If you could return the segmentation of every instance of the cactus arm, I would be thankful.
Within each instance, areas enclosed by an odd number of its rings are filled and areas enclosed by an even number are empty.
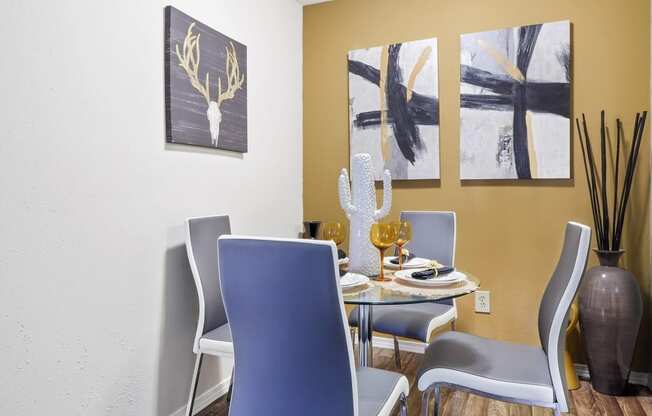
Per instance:
[[[373,217],[375,221],[377,221],[388,215],[391,209],[392,201],[391,175],[389,170],[385,170],[383,174],[383,201],[381,209],[375,210]]]
[[[357,211],[355,207],[351,202],[351,193],[350,186],[349,177],[348,173],[346,169],[342,169],[341,173],[339,177],[339,199],[341,208],[345,211],[348,219]]]

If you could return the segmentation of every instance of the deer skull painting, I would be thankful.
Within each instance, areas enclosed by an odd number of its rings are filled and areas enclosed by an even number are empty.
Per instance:
[[[226,85],[223,85],[221,77],[217,76],[217,93],[212,99],[210,88],[210,75],[207,70],[204,77],[200,78],[199,74],[200,56],[200,33],[194,33],[195,21],[189,25],[182,47],[176,43],[176,56],[178,60],[178,65],[185,71],[192,86],[205,99],[207,107],[206,114],[208,120],[212,146],[217,147],[222,117],[221,105],[226,101],[234,98],[243,85],[245,78],[240,72],[237,53],[233,42],[229,42],[226,46]]]

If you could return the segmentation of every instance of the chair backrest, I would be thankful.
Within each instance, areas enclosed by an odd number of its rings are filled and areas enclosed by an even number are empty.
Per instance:
[[[190,218],[186,220],[186,249],[190,265],[198,293],[199,309],[198,324],[193,349],[197,354],[199,346],[199,339],[206,333],[227,323],[226,315],[223,304],[219,282],[217,254],[217,240],[221,235],[230,234],[230,222],[228,216],[208,216],[204,217]]]
[[[235,360],[233,389],[229,412],[229,416],[270,415],[338,415],[349,416],[358,414],[356,375],[350,337],[340,289],[336,247],[332,242],[312,240],[268,239],[237,236],[222,236],[218,241],[221,287],[233,339]]]
[[[456,217],[455,212],[433,211],[403,211],[401,214],[401,220],[411,222],[413,233],[412,239],[405,247],[417,256],[426,258],[435,259],[445,265],[454,266],[455,256],[456,234]]]
[[[404,247],[417,256],[425,258],[434,259],[445,265],[454,266],[455,259],[456,239],[456,216],[455,212],[441,211],[403,211],[401,214],[401,220],[411,222],[413,234],[411,241]],[[454,305],[454,299],[447,299],[436,302],[441,304]]]
[[[538,329],[542,348],[546,352],[556,399],[564,413],[568,410],[568,393],[564,368],[565,337],[568,312],[576,294],[585,270],[590,245],[591,229],[585,225],[569,222],[566,226],[564,241],[561,254],[559,260],[542,298],[539,309]]]

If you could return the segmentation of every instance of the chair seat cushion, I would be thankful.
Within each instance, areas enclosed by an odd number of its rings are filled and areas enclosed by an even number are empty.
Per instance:
[[[199,341],[199,349],[201,353],[212,355],[233,355],[233,344],[231,334],[230,325],[227,323],[203,335]]]
[[[447,383],[498,396],[545,403],[554,403],[553,389],[546,355],[541,348],[503,342],[484,338],[460,332],[452,331],[438,336],[427,348],[417,376],[419,390],[423,391],[435,383]]]
[[[406,377],[397,373],[369,367],[361,367],[356,370],[357,376],[358,402],[359,416],[385,416],[390,414],[401,394],[405,394],[406,399],[409,394],[409,384]]]
[[[455,305],[449,305],[437,303],[424,303],[420,304],[396,305],[388,305],[374,306],[372,312],[373,326],[374,330],[402,337],[420,340],[423,342],[428,342],[431,334],[435,329],[457,318],[457,313]],[[349,324],[352,326],[358,326],[358,308],[356,307],[351,312],[349,316]]]

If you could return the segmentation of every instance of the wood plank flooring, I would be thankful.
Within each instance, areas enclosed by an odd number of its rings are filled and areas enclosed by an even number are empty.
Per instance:
[[[632,385],[628,396],[618,397],[607,396],[594,391],[589,383],[582,381],[580,389],[570,392],[573,401],[570,415],[577,416],[652,416],[652,394],[645,387]],[[551,410],[501,402],[459,391],[442,390],[442,408],[441,415],[446,416],[464,415],[475,416],[549,416],[553,414]],[[402,352],[402,362],[403,372],[408,378],[410,382],[410,395],[408,399],[409,411],[410,416],[420,416],[421,402],[421,396],[415,381],[415,374],[421,360],[421,354]],[[382,349],[374,349],[374,367],[396,371],[392,350]],[[202,411],[199,416],[228,416],[228,405],[223,397]]]

